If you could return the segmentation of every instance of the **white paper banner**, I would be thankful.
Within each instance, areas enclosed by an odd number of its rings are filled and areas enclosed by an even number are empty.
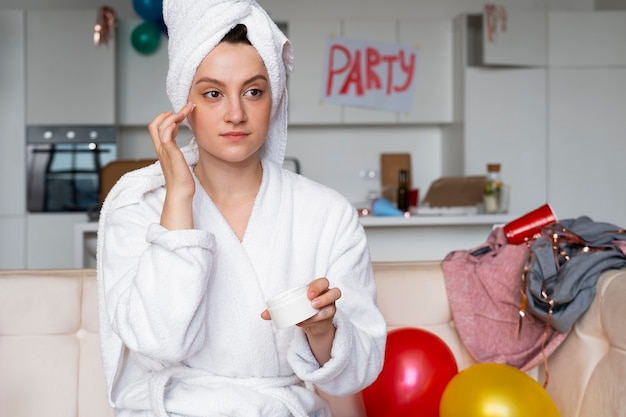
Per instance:
[[[417,79],[417,49],[393,43],[368,41],[345,38],[330,38],[327,45],[326,58],[321,96],[322,101],[335,104],[346,105],[398,112],[410,111],[414,101],[415,88]]]

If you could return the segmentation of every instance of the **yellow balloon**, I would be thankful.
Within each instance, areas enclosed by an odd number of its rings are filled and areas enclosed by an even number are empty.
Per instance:
[[[471,366],[456,374],[450,381],[445,389],[440,402],[440,417],[559,417],[560,413],[549,395],[541,385],[525,373],[516,368],[506,365],[491,363],[484,363]]]

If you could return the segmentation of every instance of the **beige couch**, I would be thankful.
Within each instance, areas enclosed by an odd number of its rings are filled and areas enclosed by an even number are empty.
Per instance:
[[[96,313],[95,270],[24,270],[20,271],[0,271],[0,417],[105,417],[114,415],[107,404],[99,355]],[[626,416],[626,324],[626,269],[605,272],[598,283],[598,293],[591,307],[565,341],[549,359],[550,381],[547,389],[564,417]],[[440,264],[436,262],[416,262],[412,263],[382,263],[374,265],[378,289],[379,304],[387,320],[390,329],[411,326],[424,328],[438,334],[451,347],[461,370],[474,363],[458,338],[449,309]],[[346,399],[334,404],[337,416],[352,416],[357,414],[353,407],[358,402]],[[540,366],[530,373],[541,380],[544,374]]]

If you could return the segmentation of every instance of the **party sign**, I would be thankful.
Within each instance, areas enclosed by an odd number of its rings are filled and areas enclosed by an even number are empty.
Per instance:
[[[418,66],[416,49],[394,43],[375,42],[346,38],[330,38],[327,45],[326,59],[321,96],[322,101],[337,104],[372,108],[397,112],[411,111],[414,100]]]

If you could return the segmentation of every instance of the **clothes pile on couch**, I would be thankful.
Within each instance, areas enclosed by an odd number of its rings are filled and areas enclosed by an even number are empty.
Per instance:
[[[576,320],[583,315],[593,300],[597,281],[602,271],[626,267],[626,235],[625,230],[610,223],[595,222],[586,215],[578,218],[562,220],[545,227],[542,232],[524,244],[514,245],[508,243],[503,229],[499,227],[493,229],[485,243],[476,248],[454,251],[448,254],[442,263],[445,283],[453,316],[462,341],[476,361],[502,363],[526,370],[533,368],[553,352],[565,338]]]

